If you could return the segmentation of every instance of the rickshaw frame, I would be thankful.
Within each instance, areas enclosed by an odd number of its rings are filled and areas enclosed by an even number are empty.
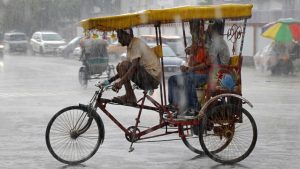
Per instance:
[[[206,95],[205,102],[202,106],[196,118],[192,119],[180,120],[173,118],[172,113],[173,110],[166,106],[166,93],[165,78],[163,60],[163,54],[161,48],[162,43],[161,34],[161,24],[177,23],[178,18],[181,18],[184,38],[185,40],[185,34],[184,23],[193,19],[199,19],[204,21],[217,19],[244,20],[243,29],[238,31],[239,28],[232,30],[226,35],[233,39],[236,44],[237,37],[241,38],[240,49],[237,62],[235,67],[240,75],[241,72],[243,43],[247,19],[251,17],[251,13],[252,5],[248,4],[226,4],[222,5],[190,6],[157,10],[150,10],[136,13],[97,18],[91,18],[80,22],[85,31],[111,31],[145,25],[154,25],[156,36],[156,42],[158,46],[158,50],[157,54],[161,57],[162,76],[163,80],[160,86],[160,94],[161,104],[147,94],[150,91],[143,91],[143,96],[136,105],[128,104],[121,104],[124,106],[134,107],[139,109],[135,124],[127,128],[122,125],[106,108],[107,104],[120,104],[115,102],[110,99],[103,99],[102,95],[109,87],[97,86],[101,89],[95,92],[95,94],[88,105],[81,104],[76,108],[87,112],[90,121],[78,133],[74,134],[74,131],[70,132],[71,137],[77,137],[88,130],[94,117],[98,125],[99,132],[103,134],[98,140],[99,144],[97,144],[95,149],[86,158],[75,161],[69,161],[62,158],[57,155],[52,148],[49,134],[53,123],[58,116],[69,108],[66,108],[57,113],[48,124],[46,134],[46,141],[48,149],[55,158],[64,163],[71,164],[75,164],[83,162],[90,158],[97,150],[104,139],[104,128],[100,129],[98,123],[103,126],[102,120],[96,110],[98,108],[112,120],[125,134],[126,139],[131,143],[129,151],[134,151],[133,144],[138,141],[175,133],[179,133],[179,137],[183,140],[193,133],[189,133],[193,126],[199,126],[202,133],[210,130],[200,123],[206,123],[208,119],[213,117],[214,113],[208,113],[209,108],[213,106],[219,106],[214,103],[223,104],[225,99],[226,104],[237,104],[237,110],[243,109],[241,105],[247,103],[250,107],[254,106],[248,100],[242,97],[240,88],[237,92],[231,92],[219,90],[215,93],[216,89],[214,89],[208,84],[205,95]],[[233,163],[241,161],[249,155],[253,149],[255,145],[257,137],[257,131],[255,122],[250,114],[246,112],[246,115],[250,120],[253,132],[253,138],[249,150],[240,157],[231,160],[221,159],[214,155],[226,148],[232,138],[228,139],[224,147],[212,151],[203,145],[204,140],[202,134],[198,133],[200,138],[200,143],[206,154],[215,161],[223,163]],[[141,132],[138,127],[140,122],[141,114],[144,109],[155,111],[159,113],[159,123]],[[141,137],[164,127],[166,128],[164,133],[146,137]],[[242,117],[243,114],[235,115],[235,123],[243,123],[244,119]],[[192,147],[188,143],[184,142],[189,149],[199,154],[204,153]],[[178,131],[168,131],[168,126],[173,127],[178,127]],[[154,106],[144,105],[147,98]],[[221,66],[221,68],[232,68],[229,66]],[[234,131],[231,133],[229,132],[230,137],[233,137]],[[235,44],[233,44],[233,53],[235,53]],[[241,78],[239,78],[238,83],[241,84]],[[234,100],[233,103],[227,100]],[[221,138],[227,135],[220,135]]]

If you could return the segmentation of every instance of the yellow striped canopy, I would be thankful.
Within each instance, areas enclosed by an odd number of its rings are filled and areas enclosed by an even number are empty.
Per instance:
[[[152,10],[147,10],[138,12],[112,16],[100,17],[86,19],[81,21],[80,24],[85,31],[91,30],[108,31],[133,27],[141,25],[154,24],[159,23],[163,24],[168,23],[173,23],[192,20],[193,19],[202,19],[206,20],[215,19],[237,19],[250,18],[252,14],[252,4],[223,4],[219,5],[209,5],[189,6],[185,6],[172,8]]]

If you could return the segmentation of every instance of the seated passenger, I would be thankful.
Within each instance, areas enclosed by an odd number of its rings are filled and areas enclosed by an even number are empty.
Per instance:
[[[207,41],[206,39],[205,48],[201,46],[195,50],[191,50],[195,53],[189,53],[191,54],[189,59],[188,66],[183,66],[181,69],[183,73],[178,75],[171,76],[168,81],[168,98],[169,104],[173,105],[179,109],[179,114],[182,114],[183,117],[188,118],[192,114],[188,114],[185,116],[184,112],[191,112],[187,110],[199,111],[200,107],[196,93],[196,88],[206,83],[208,76],[209,69],[212,64],[229,64],[230,56],[229,50],[227,45],[220,33],[220,29],[221,27],[219,22],[213,23],[215,24],[209,25],[206,38],[211,38]],[[189,50],[186,51],[189,52]]]
[[[131,28],[126,30],[118,30],[117,32],[118,40],[122,46],[127,46],[127,60],[123,61],[117,65],[117,75],[106,81],[101,84],[106,85],[118,79],[118,81],[114,83],[113,88],[115,90],[119,90],[124,84],[126,92],[125,96],[114,97],[113,100],[114,101],[122,104],[131,103],[135,104],[137,101],[131,85],[130,80],[134,82],[138,87],[144,90],[149,90],[156,89],[160,83],[161,75],[161,68],[159,59],[155,53],[146,43],[139,39],[133,36],[133,32]]]
[[[171,76],[168,80],[168,98],[169,104],[174,106],[178,108],[180,114],[190,109],[199,110],[198,100],[196,93],[196,88],[206,83],[208,76],[208,70],[210,62],[207,56],[202,52],[201,56],[198,55],[202,59],[197,59],[197,55],[192,47],[188,47],[185,52],[189,55],[188,64],[187,66],[181,66],[182,74],[175,75]],[[195,61],[198,60],[198,62]]]
[[[223,22],[218,20],[216,20],[213,24],[209,24],[207,29],[206,36],[206,40],[205,44],[207,49],[208,49],[208,55],[209,55],[212,62],[214,64],[228,65],[230,61],[230,54],[229,49],[227,44],[223,38],[222,31],[220,30],[223,30]]]

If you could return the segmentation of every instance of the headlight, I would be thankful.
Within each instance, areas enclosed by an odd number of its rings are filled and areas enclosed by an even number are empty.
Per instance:
[[[3,49],[4,47],[4,45],[0,45],[0,48]]]

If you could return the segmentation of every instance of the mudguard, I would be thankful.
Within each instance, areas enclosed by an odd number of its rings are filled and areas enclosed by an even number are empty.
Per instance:
[[[253,105],[250,101],[249,101],[243,97],[239,95],[230,93],[223,93],[225,94],[221,94],[213,97],[204,104],[201,109],[198,116],[201,117],[203,117],[208,108],[210,104],[220,98],[225,97],[232,97],[237,98],[241,100],[245,103],[247,103],[252,109]]]

